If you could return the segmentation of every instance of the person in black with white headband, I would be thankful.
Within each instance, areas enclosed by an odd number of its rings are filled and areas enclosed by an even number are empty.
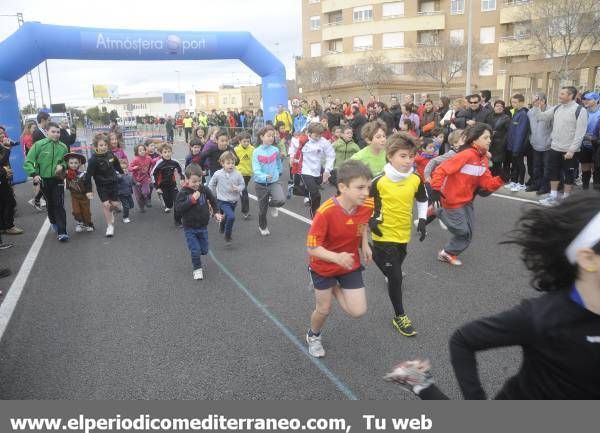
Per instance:
[[[464,399],[486,399],[486,394],[478,377],[476,352],[499,347],[522,346],[523,360],[518,373],[506,381],[502,389],[496,394],[495,399],[600,399],[600,193],[584,193],[570,197],[553,209],[537,207],[527,210],[520,220],[508,243],[521,246],[523,263],[531,271],[533,288],[546,294],[539,297],[522,301],[520,305],[502,313],[470,322],[455,331],[450,340],[451,361]],[[428,360],[404,361],[384,377],[409,389],[422,399],[449,399],[434,383]]]

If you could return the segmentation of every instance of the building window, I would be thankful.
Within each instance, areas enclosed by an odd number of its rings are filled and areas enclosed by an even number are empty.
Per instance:
[[[373,35],[362,35],[360,36],[355,36],[353,39],[353,45],[354,51],[358,51],[371,50],[373,47]]]
[[[372,21],[373,17],[373,10],[372,6],[360,6],[362,7],[357,7],[353,9],[353,21],[355,22],[359,22]]]
[[[495,27],[481,27],[480,30],[480,43],[483,44],[493,44],[495,41]]]
[[[229,104],[228,103],[228,98],[225,96],[224,95],[222,99],[223,103],[222,101],[223,105]]]
[[[309,18],[310,25],[310,29],[311,31],[320,30],[320,16],[313,16]]]
[[[343,21],[343,15],[341,10],[337,10],[339,11],[335,11],[328,14],[328,25],[330,26],[337,25],[341,25]]]
[[[214,97],[208,97],[208,103],[209,105],[213,105],[215,104],[215,100]]]
[[[399,2],[383,3],[382,8],[382,14],[384,18],[390,18],[395,17],[404,16],[405,12],[404,11],[404,0]]]
[[[492,11],[496,10],[496,0],[481,0],[481,11],[483,12],[488,11]]]
[[[465,6],[465,0],[451,0],[451,15],[459,15],[464,14]]]
[[[405,70],[404,66],[406,66],[402,63],[392,63],[388,65],[391,72],[395,75],[405,75]]]
[[[463,45],[464,43],[464,29],[453,29],[455,30],[450,30],[450,32],[449,36],[451,44],[458,45]]]
[[[493,74],[493,59],[484,59],[480,61],[479,68],[479,76],[492,76]]]
[[[328,41],[328,52],[331,54],[342,53],[343,51],[343,40],[341,39],[334,39],[336,40],[332,40]]]
[[[438,31],[417,31],[417,45],[428,46],[434,46],[438,45],[439,41],[439,35]]]
[[[314,43],[310,44],[310,53],[311,57],[317,57],[321,56],[321,44],[319,43]]]
[[[233,95],[231,98],[231,104],[234,105],[236,104],[236,99]]]
[[[419,3],[418,15],[419,14],[424,15],[432,14],[436,12],[439,12],[439,8],[440,7],[436,8],[436,1],[431,1],[427,0]]]
[[[382,44],[383,48],[397,48],[404,47],[404,32],[397,32],[393,33],[383,33],[382,38]]]

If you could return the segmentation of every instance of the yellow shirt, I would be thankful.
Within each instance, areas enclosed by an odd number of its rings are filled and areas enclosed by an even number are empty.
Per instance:
[[[417,174],[413,173],[406,178],[397,182],[393,182],[388,176],[382,175],[374,179],[371,188],[371,193],[374,199],[375,206],[374,217],[380,221],[378,226],[383,236],[378,236],[372,232],[373,241],[401,243],[408,243],[410,240],[413,223],[412,213],[415,197],[421,201],[426,200],[426,192],[420,178]]]
[[[236,154],[239,159],[239,163],[237,167],[238,171],[244,176],[253,176],[252,163],[252,156],[255,148],[250,144],[246,149],[240,144],[234,148]]]
[[[192,128],[193,123],[193,119],[191,117],[189,118],[185,118],[183,119],[183,123],[185,128]]]
[[[283,113],[279,113],[275,116],[275,120],[274,124],[277,125],[278,122],[283,122],[286,131],[290,133],[292,126],[292,122],[291,115],[286,111],[281,112]]]

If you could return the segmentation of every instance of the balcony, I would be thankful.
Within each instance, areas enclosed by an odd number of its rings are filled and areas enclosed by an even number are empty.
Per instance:
[[[518,38],[517,35],[510,35],[505,37],[500,38],[498,46],[498,57],[509,57],[531,55],[536,54],[538,50],[534,41],[530,37],[526,38]]]
[[[364,6],[367,4],[364,0],[323,0],[321,3],[321,7],[322,13],[326,13],[333,12],[339,10],[357,7]]]
[[[530,2],[522,0],[513,0],[511,1],[506,1],[504,5],[500,10],[500,18],[499,20],[500,24],[506,24],[528,20],[529,18],[526,8]]]
[[[499,37],[500,41],[515,41],[526,40],[531,39],[531,34],[528,32],[519,32],[521,33],[512,34],[501,36]]]
[[[441,13],[436,15],[425,15],[414,17],[405,17],[391,18],[379,21],[372,21],[357,23],[330,26],[323,28],[323,34],[322,36],[324,40],[345,38],[363,34],[375,34],[391,32],[396,32],[400,29],[405,32],[431,30],[443,30],[445,27],[445,14]]]

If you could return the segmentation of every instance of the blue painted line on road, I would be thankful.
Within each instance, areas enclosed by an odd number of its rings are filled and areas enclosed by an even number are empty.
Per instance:
[[[229,271],[227,267],[220,262],[214,255],[212,251],[209,251],[209,255],[221,270],[224,273],[234,282],[241,292],[245,294],[260,311],[287,337],[290,342],[314,364],[336,387],[340,391],[350,400],[358,400],[358,398],[341,379],[336,376],[322,361],[317,358],[312,357],[308,352],[304,344],[267,308],[258,300],[244,284],[240,282],[238,278]]]

